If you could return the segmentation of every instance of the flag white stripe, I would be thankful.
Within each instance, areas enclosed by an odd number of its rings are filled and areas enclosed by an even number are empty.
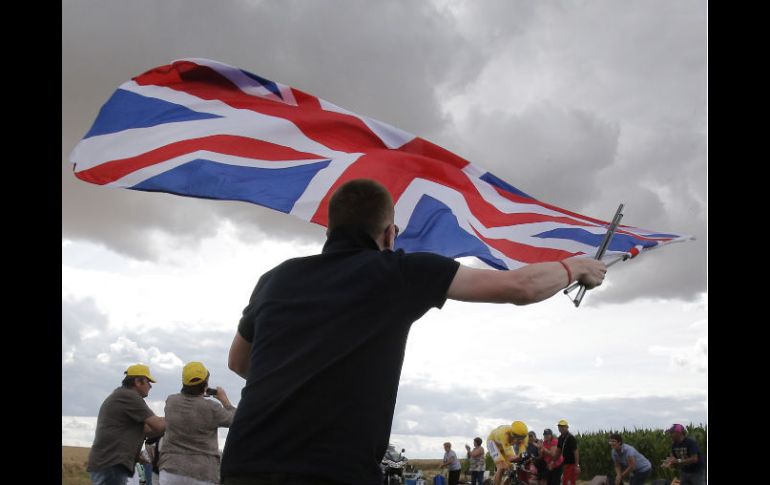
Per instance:
[[[295,203],[290,213],[291,214],[304,220],[309,221],[318,209],[320,203],[329,191],[332,186],[350,165],[354,163],[363,154],[359,153],[352,153],[345,156],[337,157],[326,167],[320,170],[314,177],[308,185],[303,193]]]

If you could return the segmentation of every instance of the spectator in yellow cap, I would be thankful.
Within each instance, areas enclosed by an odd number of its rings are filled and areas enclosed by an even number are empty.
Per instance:
[[[142,444],[146,436],[159,436],[164,432],[166,425],[164,419],[155,415],[144,400],[152,387],[151,382],[157,382],[150,373],[149,367],[142,364],[136,364],[128,367],[121,385],[110,394],[101,405],[98,416],[95,437],[89,455],[87,467],[93,485],[124,485],[133,473]]]
[[[569,423],[563,419],[558,422],[557,426],[560,433],[557,446],[558,450],[557,455],[560,454],[564,457],[563,473],[563,477],[562,485],[576,485],[578,477],[580,473],[579,452],[576,438],[569,431]]]
[[[160,483],[164,485],[206,485],[219,483],[220,457],[217,432],[219,427],[230,428],[236,409],[230,402],[224,389],[218,386],[215,390],[208,387],[210,374],[202,362],[190,362],[184,366],[182,373],[182,388],[180,393],[171,395],[166,399],[165,412],[167,423],[166,433],[160,445],[159,475]],[[204,398],[209,395],[220,403]]]

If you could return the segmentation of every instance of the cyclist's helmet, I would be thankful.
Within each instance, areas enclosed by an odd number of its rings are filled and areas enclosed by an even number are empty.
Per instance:
[[[528,434],[528,427],[524,422],[520,421],[514,421],[511,426],[511,431],[516,435],[526,437]]]

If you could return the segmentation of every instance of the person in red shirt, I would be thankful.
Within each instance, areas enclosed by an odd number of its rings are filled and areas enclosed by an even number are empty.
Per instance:
[[[554,437],[551,429],[545,429],[543,432],[543,439],[541,449],[541,454],[545,462],[546,468],[544,476],[540,481],[540,485],[560,485],[563,468],[562,466],[564,459],[560,452],[557,439]]]

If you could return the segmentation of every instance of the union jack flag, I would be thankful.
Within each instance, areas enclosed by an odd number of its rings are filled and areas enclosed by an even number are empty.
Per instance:
[[[430,142],[382,122],[346,110],[317,97],[217,61],[193,58],[183,59],[150,70],[121,85],[101,109],[93,125],[71,154],[76,177],[94,184],[204,198],[247,201],[326,226],[328,198],[340,184],[355,178],[373,178],[387,187],[394,199],[396,224],[403,228],[395,246],[408,252],[427,251],[451,257],[474,256],[497,269],[512,269],[536,262],[557,261],[574,255],[595,253],[609,224],[537,200],[487,171]],[[631,255],[691,237],[620,225],[605,256]]]

